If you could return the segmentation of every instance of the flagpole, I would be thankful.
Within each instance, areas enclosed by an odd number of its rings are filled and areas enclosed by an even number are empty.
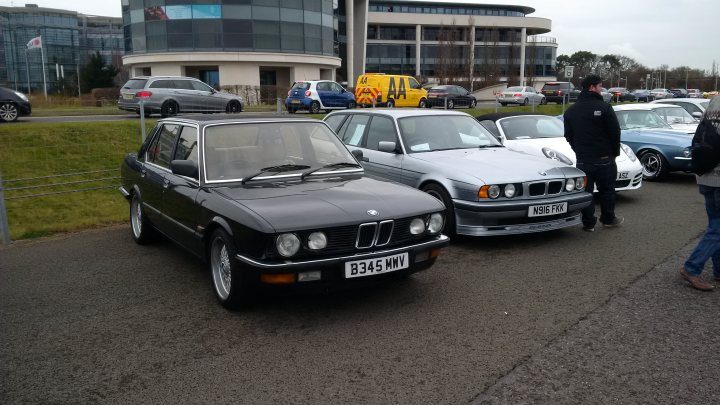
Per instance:
[[[44,45],[42,41],[42,37],[40,35],[41,43],[41,47],[40,45],[41,50],[42,70],[43,74],[43,78],[44,92],[45,98],[47,101],[47,86],[46,79],[45,66],[44,49]]]
[[[28,50],[26,47],[25,51],[26,61],[26,67],[27,81],[28,91],[28,95],[31,95],[30,78],[29,70],[28,55]]]

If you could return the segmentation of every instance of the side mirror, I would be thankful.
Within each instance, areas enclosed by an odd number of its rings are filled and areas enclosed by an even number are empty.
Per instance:
[[[378,142],[378,150],[382,152],[395,153],[397,152],[396,142],[383,141]]]
[[[700,112],[696,111],[691,114],[692,116],[698,119],[701,119],[703,114]]]
[[[359,149],[354,149],[356,150],[352,150],[351,153],[357,160],[361,162],[366,162],[370,160],[364,157],[363,151]]]
[[[346,89],[342,88],[340,92],[340,93],[344,93],[347,92]]]
[[[191,160],[174,160],[170,162],[170,169],[172,173],[177,175],[198,179],[198,167],[196,162]]]

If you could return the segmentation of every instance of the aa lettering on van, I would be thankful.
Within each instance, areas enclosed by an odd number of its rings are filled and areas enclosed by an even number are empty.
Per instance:
[[[391,76],[388,91],[388,97],[392,97],[394,99],[398,99],[401,97],[407,99],[406,95],[406,91],[405,82],[404,78],[399,78],[399,83],[400,81],[399,87],[396,87],[395,78]]]
[[[360,81],[360,84],[364,84],[363,85],[367,84],[367,77],[362,77]]]

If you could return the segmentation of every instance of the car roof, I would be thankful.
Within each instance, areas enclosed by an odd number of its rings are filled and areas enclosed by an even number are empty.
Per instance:
[[[656,100],[651,103],[664,104],[670,104],[673,102],[681,101],[682,102],[687,102],[696,104],[700,104],[704,102],[708,101],[708,99],[688,98],[674,98],[670,99],[666,99]]]
[[[242,114],[215,114],[213,115],[207,115],[172,117],[164,118],[157,122],[179,122],[204,125],[214,123],[242,123],[265,122],[289,122],[293,121],[306,122],[323,122],[313,118],[275,114],[254,114],[250,115]]]
[[[650,104],[625,104],[621,105],[616,105],[612,107],[616,111],[642,110],[646,110],[645,111],[653,109]]]
[[[352,113],[369,114],[381,114],[390,116],[396,119],[398,118],[422,116],[426,116],[430,115],[435,116],[466,116],[473,117],[468,114],[460,111],[438,110],[432,110],[416,108],[393,109],[387,108],[371,108],[367,109],[356,109],[351,111]],[[329,115],[348,113],[348,110],[333,112]]]
[[[487,120],[496,121],[503,118],[521,116],[537,116],[552,117],[548,115],[530,112],[500,112],[496,113],[491,113],[482,115],[475,117],[479,121],[483,120]]]

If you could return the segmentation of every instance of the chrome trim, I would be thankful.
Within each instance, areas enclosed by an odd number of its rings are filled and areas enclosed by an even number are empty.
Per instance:
[[[387,220],[379,222],[376,233],[375,242],[375,246],[384,246],[388,244],[392,240],[392,236],[394,231],[394,220]],[[390,231],[388,235],[387,241],[384,243],[377,243],[380,241],[378,241],[383,224],[388,224],[386,223],[390,223]]]
[[[674,157],[674,159],[679,160],[689,161],[693,158],[689,157]]]
[[[183,228],[188,231],[188,232],[198,236],[202,234],[194,229],[188,227],[169,216],[165,214],[159,210],[149,205],[143,201],[142,203],[144,208],[147,208],[157,213],[163,217],[163,218],[168,220],[180,227]]]
[[[364,223],[359,225],[357,234],[356,239],[356,243],[355,248],[360,249],[367,249],[375,246],[376,241],[378,236],[378,222],[372,222],[370,223]],[[373,226],[374,228],[372,240],[370,242],[367,246],[360,246],[360,239],[363,227],[369,227]]]
[[[343,262],[353,260],[358,260],[375,256],[383,256],[408,251],[414,249],[426,247],[431,247],[434,245],[443,244],[449,242],[449,238],[441,233],[436,239],[429,241],[393,249],[335,257],[331,258],[316,260],[311,260],[299,262],[290,262],[289,260],[282,263],[263,263],[248,257],[236,253],[235,259],[239,260],[246,264],[264,269],[291,269],[295,267],[322,264],[332,264],[338,262]]]
[[[129,198],[130,194],[124,187],[125,186],[121,186],[120,185],[119,190],[121,193],[125,198]]]
[[[461,235],[480,236],[508,235],[549,231],[577,225],[581,224],[581,213],[573,216],[550,221],[527,224],[484,226],[473,226],[457,224],[457,234]],[[497,229],[488,229],[490,228],[499,228]]]

